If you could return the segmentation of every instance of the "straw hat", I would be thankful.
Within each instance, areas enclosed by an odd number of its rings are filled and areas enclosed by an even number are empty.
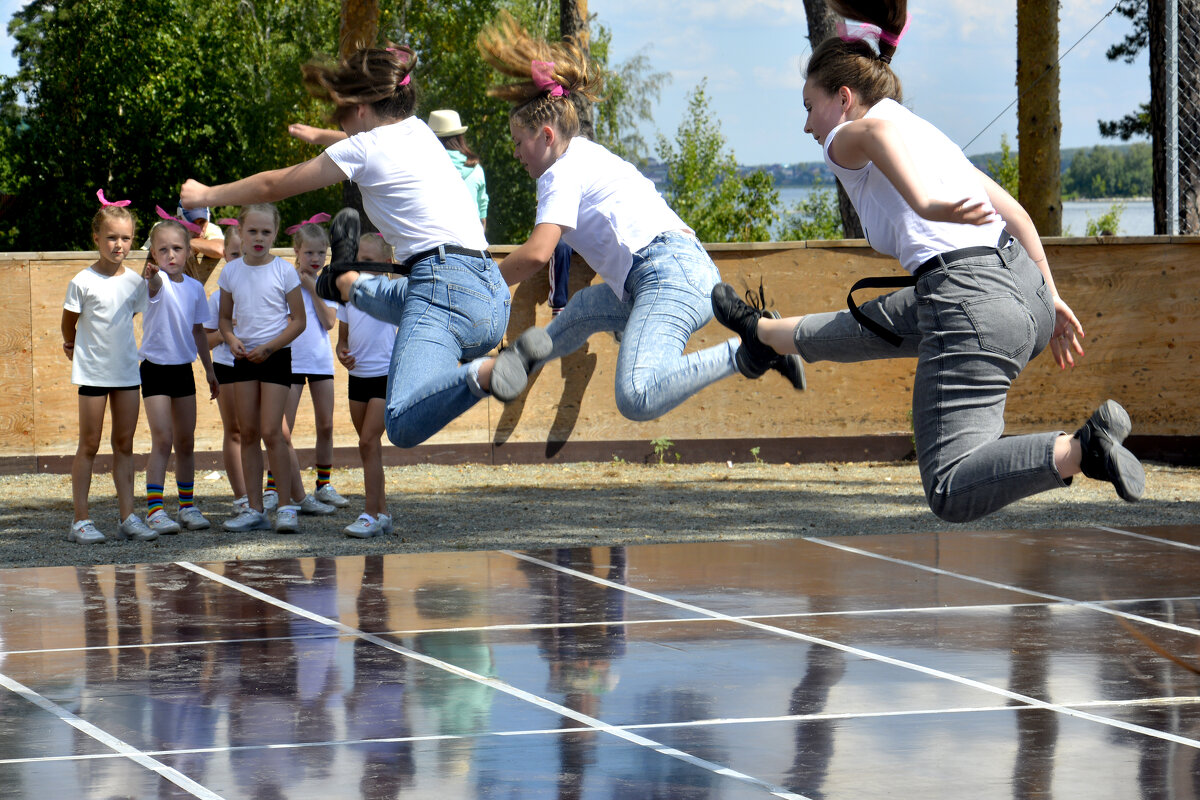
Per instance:
[[[440,139],[464,133],[469,127],[462,124],[460,117],[457,111],[445,109],[432,112],[429,117],[428,122],[429,126]]]

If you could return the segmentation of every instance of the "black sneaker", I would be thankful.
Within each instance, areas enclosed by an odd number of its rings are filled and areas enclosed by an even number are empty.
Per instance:
[[[1122,443],[1131,431],[1131,423],[1128,413],[1119,403],[1110,399],[1101,405],[1075,435],[1080,441],[1082,448],[1082,458],[1081,467],[1083,474],[1092,479],[1111,482],[1122,499],[1131,502],[1138,501],[1144,492],[1145,480],[1144,469],[1138,460]]]
[[[743,301],[734,288],[726,283],[719,283],[712,289],[711,300],[714,316],[719,323],[736,333],[743,340],[735,355],[735,361],[739,372],[748,378],[756,379],[767,371],[778,356],[774,350],[757,339],[756,326],[762,315],[761,311]]]
[[[361,232],[361,222],[358,212],[352,208],[342,208],[333,218],[330,225],[330,242],[331,262],[330,267],[336,268],[342,265],[356,262]]]
[[[551,339],[543,328],[533,327],[522,333],[510,347],[500,352],[494,362],[490,382],[490,391],[493,396],[504,402],[510,402],[520,395],[527,386],[529,373],[535,363],[545,359],[551,354],[553,344]]]

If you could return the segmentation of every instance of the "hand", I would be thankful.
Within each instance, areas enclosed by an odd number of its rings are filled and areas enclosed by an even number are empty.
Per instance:
[[[274,350],[268,345],[264,344],[257,347],[250,351],[245,357],[250,361],[254,363],[261,363],[267,360],[273,354]]]
[[[74,342],[63,341],[63,350],[65,355],[67,359],[73,361],[73,353],[75,345]]]
[[[1055,324],[1050,344],[1050,349],[1060,369],[1076,366],[1071,349],[1080,356],[1084,355],[1081,341],[1085,334],[1081,324],[1072,311],[1057,294],[1054,298],[1055,317]]]
[[[207,202],[206,193],[209,187],[192,179],[188,179],[182,186],[180,192],[180,204],[184,209],[203,208],[210,204]]]
[[[247,358],[247,352],[243,343],[235,336],[231,336],[227,342],[228,345],[232,354],[236,358],[243,359]]]
[[[152,260],[148,258],[143,269],[142,277],[146,280],[152,282],[159,272],[159,268]]]
[[[299,123],[294,123],[289,125],[287,130],[289,135],[300,140],[313,144],[321,144],[321,134],[326,132],[322,129]]]
[[[976,225],[988,224],[996,215],[996,211],[988,202],[981,200],[972,201],[968,197],[955,202],[930,200],[924,209],[917,212],[923,218],[934,221]]]
[[[339,345],[336,349],[336,354],[339,361],[347,370],[353,369],[356,363],[356,359],[350,354],[348,346]]]
[[[210,400],[214,400],[218,398],[220,391],[220,386],[213,372],[210,371],[206,373],[206,379],[210,389]]]

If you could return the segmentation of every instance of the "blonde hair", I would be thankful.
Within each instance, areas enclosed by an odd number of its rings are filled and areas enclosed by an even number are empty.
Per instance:
[[[364,233],[359,238],[359,248],[368,243],[375,243],[380,249],[380,253],[383,259],[382,263],[392,263],[394,259],[394,252],[392,247],[379,233]]]
[[[847,86],[857,93],[868,108],[886,98],[902,102],[902,86],[899,78],[889,65],[898,45],[898,37],[904,30],[907,20],[907,0],[826,0],[829,8],[845,18],[876,25],[894,41],[885,41],[882,37],[878,43],[878,52],[864,39],[844,40],[838,36],[830,36],[817,46],[805,69],[805,76],[830,95],[835,94],[841,86]]]
[[[550,43],[533,37],[507,12],[501,12],[496,21],[482,29],[477,38],[477,45],[484,60],[502,75],[518,79],[514,82],[497,83],[488,88],[488,95],[513,103],[510,120],[525,128],[534,129],[550,124],[568,139],[578,135],[580,128],[580,119],[571,95],[576,94],[592,102],[599,100],[603,82],[599,71],[593,68],[584,52],[573,39]],[[560,96],[554,96],[553,89],[539,86],[533,80],[533,61],[551,62],[550,78],[565,91]]]
[[[278,234],[281,222],[280,214],[276,206],[271,203],[256,203],[244,206],[240,209],[237,218],[239,222],[239,227],[244,226],[247,215],[254,212],[259,212],[271,215],[275,226],[276,234]]]
[[[411,48],[390,43],[384,48],[362,48],[336,63],[328,61],[315,61],[301,66],[303,82],[311,95],[335,105],[334,121],[345,108],[361,104],[370,105],[379,116],[390,119],[404,119],[415,113],[417,96],[415,87],[408,78],[417,65],[417,56]]]
[[[190,252],[190,243],[192,235],[178,220],[160,220],[151,227],[148,238],[152,250],[155,244],[157,236],[162,232],[166,230],[175,231],[183,237],[184,241]]]
[[[292,242],[294,250],[299,251],[305,243],[321,244],[328,248],[330,242],[328,234],[324,227],[316,223],[308,222],[300,226],[293,236]]]
[[[93,236],[98,235],[103,225],[108,222],[123,221],[129,221],[132,225],[134,234],[136,235],[137,219],[125,206],[107,205],[98,209],[91,221],[91,228]]]

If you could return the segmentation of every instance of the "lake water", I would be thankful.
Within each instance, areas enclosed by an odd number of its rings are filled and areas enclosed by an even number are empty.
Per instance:
[[[1088,221],[1098,219],[1109,212],[1115,201],[1109,200],[1083,200],[1063,202],[1063,236],[1085,236]],[[1153,235],[1153,204],[1149,199],[1119,201],[1125,205],[1121,215],[1117,235],[1128,236],[1146,236]],[[789,208],[809,196],[815,190],[808,187],[780,187],[782,205]]]

